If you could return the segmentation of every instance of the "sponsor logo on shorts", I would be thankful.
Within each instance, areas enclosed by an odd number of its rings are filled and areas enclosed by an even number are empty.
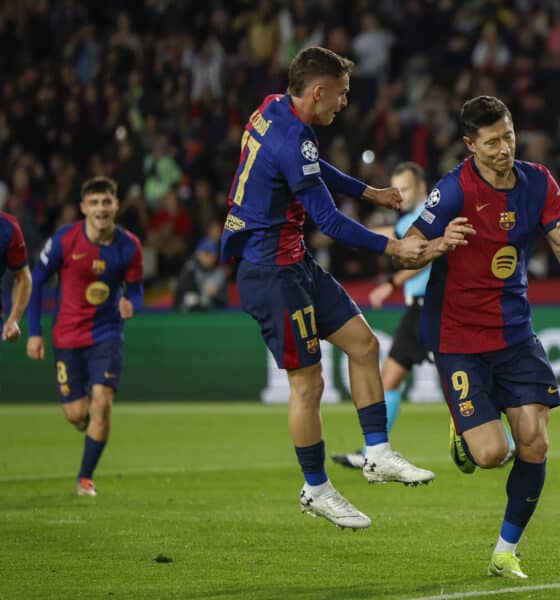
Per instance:
[[[475,409],[472,403],[472,401],[468,400],[465,401],[460,403],[459,404],[459,408],[460,414],[464,417],[469,417],[473,415],[475,411]]]
[[[104,378],[107,379],[116,378],[116,375],[113,373],[106,371],[104,373]]]
[[[60,392],[62,395],[66,397],[67,396],[70,394],[70,389],[69,385],[65,384],[63,384],[59,386]]]
[[[550,394],[556,394],[558,391],[558,387],[550,386],[549,385],[547,392]]]

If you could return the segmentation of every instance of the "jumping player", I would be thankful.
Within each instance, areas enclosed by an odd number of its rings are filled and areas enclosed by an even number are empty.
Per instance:
[[[77,493],[81,496],[96,496],[96,489],[93,480],[93,474],[106,444],[110,432],[112,402],[120,380],[123,352],[123,320],[131,318],[143,305],[142,250],[139,240],[131,233],[115,224],[118,202],[115,181],[106,177],[96,177],[83,183],[81,194],[81,210],[85,219],[76,223],[61,227],[47,242],[33,271],[33,290],[28,310],[29,334],[27,353],[31,359],[44,359],[45,350],[40,321],[43,284],[55,273],[59,275],[57,308],[52,331],[58,392],[65,416],[78,430],[86,432],[81,465],[77,480]]]
[[[314,516],[321,516],[341,527],[364,528],[370,525],[370,519],[354,507],[333,488],[325,471],[325,451],[320,418],[320,403],[323,387],[319,339],[326,339],[348,355],[352,393],[367,446],[364,474],[369,482],[398,481],[408,484],[428,483],[434,478],[433,472],[417,468],[391,449],[386,432],[386,412],[378,364],[378,342],[359,310],[340,285],[310,257],[303,242],[303,225],[308,212],[324,233],[342,242],[377,253],[397,256],[405,263],[420,256],[426,244],[412,237],[397,242],[371,232],[336,209],[330,192],[339,192],[373,201],[385,206],[398,207],[401,197],[396,189],[377,190],[345,175],[319,158],[316,136],[310,125],[328,125],[347,104],[349,77],[353,63],[324,48],[314,47],[300,51],[290,66],[288,94],[268,96],[250,118],[243,135],[240,163],[230,191],[231,207],[225,223],[222,239],[222,260],[240,259],[237,280],[242,306],[260,325],[262,336],[280,368],[287,370],[290,385],[289,428],[305,481],[300,497],[301,510]]]

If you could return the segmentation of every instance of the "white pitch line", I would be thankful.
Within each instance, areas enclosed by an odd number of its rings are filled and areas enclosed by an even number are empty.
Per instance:
[[[512,594],[551,589],[560,589],[560,583],[552,583],[550,584],[545,584],[519,587],[505,588],[499,590],[483,591],[462,592],[419,597],[414,598],[410,598],[407,600],[457,600],[465,598],[469,598],[485,596],[490,596],[506,594]]]

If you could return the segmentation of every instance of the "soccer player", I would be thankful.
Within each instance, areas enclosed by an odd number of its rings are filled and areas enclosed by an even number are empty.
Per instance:
[[[314,516],[321,516],[341,527],[366,528],[371,520],[341,496],[330,483],[325,470],[325,451],[320,418],[320,403],[323,387],[319,339],[326,339],[348,355],[352,397],[357,409],[367,448],[363,473],[369,482],[398,481],[408,484],[428,483],[435,475],[430,471],[417,468],[391,449],[386,432],[386,411],[378,364],[378,341],[357,307],[340,285],[310,257],[303,242],[303,225],[308,212],[325,234],[350,245],[398,257],[405,263],[420,258],[426,243],[412,237],[397,241],[371,232],[336,209],[330,192],[341,192],[392,207],[398,207],[400,195],[396,189],[377,190],[345,175],[319,157],[316,138],[311,125],[328,125],[346,105],[352,62],[324,48],[313,47],[302,50],[290,65],[288,94],[268,96],[250,118],[242,138],[240,163],[230,191],[230,210],[226,219],[222,239],[222,260],[240,259],[237,280],[242,306],[260,325],[262,336],[280,368],[287,370],[290,387],[289,410],[289,429],[305,481],[300,497],[300,510]]]
[[[31,359],[44,359],[45,349],[40,320],[43,285],[54,272],[58,274],[58,301],[52,331],[58,392],[65,416],[78,430],[86,432],[81,465],[77,480],[77,495],[82,496],[96,496],[93,474],[106,444],[110,431],[112,402],[120,380],[123,352],[123,320],[130,319],[143,305],[142,250],[139,240],[131,233],[115,224],[118,204],[116,184],[112,179],[101,176],[86,181],[82,186],[80,207],[85,219],[62,227],[48,240],[33,271],[33,290],[28,310],[29,336],[26,352]]]
[[[450,448],[453,459],[463,472],[472,473],[476,467],[492,468],[500,465],[509,450],[500,416],[505,411],[516,445],[516,456],[506,485],[507,503],[499,536],[488,569],[488,574],[513,578],[526,578],[516,552],[518,542],[535,509],[544,484],[548,443],[547,428],[550,409],[560,403],[557,382],[544,350],[533,330],[527,295],[527,264],[537,231],[544,231],[556,257],[560,261],[560,187],[543,165],[515,160],[516,138],[511,114],[505,104],[495,97],[481,96],[469,100],[463,105],[460,116],[464,142],[472,155],[441,179],[428,197],[425,208],[407,234],[430,240],[424,257],[416,266],[434,258],[421,319],[421,338],[434,355],[451,416]]]
[[[10,312],[4,324],[0,315],[0,326],[2,341],[15,342],[20,338],[21,333],[19,323],[26,309],[31,293],[32,283],[30,270],[27,264],[27,252],[22,232],[16,217],[0,211],[0,279],[8,268],[13,272],[14,280],[12,291]]]

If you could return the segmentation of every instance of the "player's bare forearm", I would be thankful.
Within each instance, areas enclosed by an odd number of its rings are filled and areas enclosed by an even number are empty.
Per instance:
[[[12,305],[10,313],[4,325],[2,333],[2,339],[9,342],[14,342],[18,340],[21,334],[19,323],[24,313],[30,298],[32,287],[32,281],[30,269],[26,266],[14,272],[14,281],[12,293]]]
[[[23,315],[30,299],[32,288],[32,278],[30,270],[28,266],[26,266],[14,273],[14,283],[12,293],[12,306],[9,318],[19,322]]]

